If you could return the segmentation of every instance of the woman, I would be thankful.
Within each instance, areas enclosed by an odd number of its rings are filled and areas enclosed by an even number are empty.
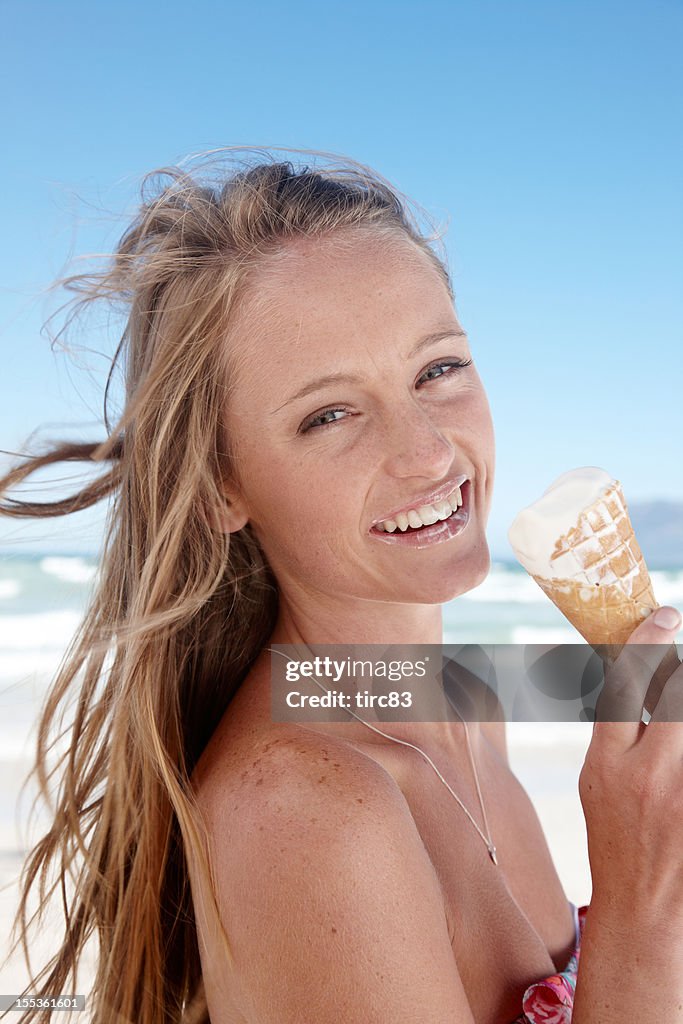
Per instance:
[[[531,983],[571,969],[535,1003],[540,1020],[562,1020],[551,993],[572,991],[578,951],[575,913],[567,901],[532,806],[508,765],[504,722],[391,722],[378,733],[356,718],[303,724],[274,722],[269,702],[272,645],[441,643],[441,603],[478,586],[490,567],[485,531],[493,481],[494,441],[488,402],[455,308],[447,270],[401,199],[382,177],[350,161],[316,171],[265,158],[211,185],[179,169],[144,203],[103,272],[65,279],[86,305],[100,298],[122,303],[127,320],[115,361],[125,361],[124,410],[99,444],[62,444],[29,459],[1,482],[5,490],[51,462],[92,459],[110,464],[96,483],[51,506],[8,499],[6,515],[59,515],[112,496],[99,582],[90,608],[46,706],[39,736],[38,778],[46,788],[52,729],[81,677],[69,746],[53,766],[62,784],[54,826],[27,860],[23,907],[41,872],[56,866],[55,890],[70,872],[64,944],[35,982],[45,994],[62,992],[90,934],[97,933],[101,950],[89,1006],[95,1021],[196,1021],[229,1024],[428,1021],[432,1024],[498,1024],[520,1018]],[[658,1021],[680,1018],[683,889],[678,856],[682,838],[681,725],[597,725],[581,779],[594,885],[591,909],[582,908],[583,941],[573,1021],[611,1023],[624,1018]],[[432,527],[428,543],[393,539],[399,515],[454,497],[460,528]],[[681,619],[672,608],[663,629],[652,615],[632,641],[669,644]]]

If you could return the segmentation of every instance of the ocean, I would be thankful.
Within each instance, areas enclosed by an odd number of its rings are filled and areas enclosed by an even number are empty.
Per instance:
[[[0,554],[0,755],[3,759],[26,756],[32,748],[32,732],[40,704],[70,640],[79,624],[96,579],[97,563],[90,555]],[[516,563],[493,562],[488,578],[478,588],[444,605],[444,643],[520,644],[581,642],[580,636],[549,601],[535,583]],[[653,586],[660,602],[683,607],[683,570],[652,572]],[[557,722],[555,728],[561,730],[568,728]],[[544,731],[546,742],[552,735]]]

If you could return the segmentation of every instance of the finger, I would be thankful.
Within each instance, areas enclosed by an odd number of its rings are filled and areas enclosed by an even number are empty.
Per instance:
[[[674,742],[683,743],[683,666],[679,661],[678,666],[666,681],[660,694],[655,707],[650,716],[650,722],[667,722],[670,727],[667,731],[667,738]]]
[[[675,642],[668,647],[658,667],[655,671],[644,702],[644,707],[650,717],[660,700],[663,693],[668,693],[668,700],[675,692],[675,686],[670,686],[665,690],[668,680],[679,667],[681,662]],[[670,713],[675,715],[675,705],[670,705]],[[671,717],[672,721],[677,719]]]
[[[681,615],[676,609],[666,607],[658,609],[634,630],[616,658],[605,666],[605,685],[596,706],[596,721],[615,724],[611,731],[613,739],[621,745],[628,746],[636,741],[642,729],[643,708],[653,677],[666,655],[681,624]]]

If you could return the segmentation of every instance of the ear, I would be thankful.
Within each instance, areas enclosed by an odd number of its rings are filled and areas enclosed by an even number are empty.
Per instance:
[[[249,521],[249,513],[243,500],[238,490],[225,482],[221,487],[223,497],[219,506],[206,509],[206,518],[212,529],[222,533],[231,533],[239,531]]]

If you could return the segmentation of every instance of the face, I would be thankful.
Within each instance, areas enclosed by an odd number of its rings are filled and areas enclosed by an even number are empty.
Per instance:
[[[225,422],[237,466],[235,481],[226,491],[232,502],[228,529],[236,530],[249,520],[280,585],[281,600],[338,602],[340,610],[358,600],[399,603],[440,604],[478,585],[489,571],[489,554],[484,532],[489,510],[494,466],[493,430],[487,398],[446,287],[426,256],[407,238],[388,244],[357,231],[336,238],[297,240],[252,282],[229,339],[234,358]],[[449,519],[424,534],[380,531],[374,524],[405,508],[422,509],[435,492],[449,493],[462,476],[468,481],[460,491],[465,501],[457,530]]]

